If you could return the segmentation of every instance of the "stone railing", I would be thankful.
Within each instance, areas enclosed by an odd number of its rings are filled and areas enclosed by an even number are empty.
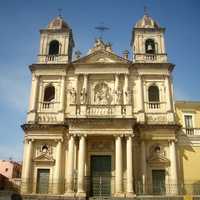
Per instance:
[[[167,58],[166,54],[136,54],[135,57],[135,61],[138,62],[147,62],[147,63],[151,62],[155,63],[153,62],[167,62]]]
[[[51,64],[62,63],[66,63],[67,59],[67,55],[38,55],[38,62],[40,63]]]
[[[131,116],[132,114],[132,106],[130,105],[81,105],[71,104],[70,107],[70,115],[72,116],[95,117],[114,117]]]
[[[157,112],[165,112],[165,104],[167,103],[163,102],[145,102],[145,111],[147,112],[151,112],[149,113],[154,112],[152,113]]]
[[[87,115],[95,115],[99,116],[106,115],[111,115],[115,114],[115,106],[111,105],[88,105],[86,111]]]
[[[44,102],[40,102],[39,105],[39,111],[45,112],[49,112],[56,111],[57,110],[57,106],[59,103],[60,102],[51,101],[53,102],[49,101],[48,102],[42,101]]]
[[[200,128],[182,128],[183,131],[186,135],[191,136],[200,136]]]

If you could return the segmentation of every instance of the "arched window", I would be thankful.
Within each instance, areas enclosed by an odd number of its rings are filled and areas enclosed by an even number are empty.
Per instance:
[[[49,47],[49,55],[55,55],[59,54],[59,42],[56,40],[54,40],[50,42]]]
[[[159,102],[160,101],[159,98],[159,88],[155,85],[153,85],[149,87],[148,92],[148,96],[149,102]]]
[[[145,52],[149,54],[155,54],[155,43],[153,39],[147,39],[145,43]]]
[[[51,85],[49,85],[45,88],[44,93],[44,100],[43,98],[44,102],[49,102],[55,99],[55,87]]]

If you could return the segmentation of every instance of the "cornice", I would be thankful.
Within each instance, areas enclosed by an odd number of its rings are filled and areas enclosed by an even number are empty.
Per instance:
[[[24,124],[20,126],[22,127],[21,128],[25,131],[37,130],[46,129],[68,129],[68,125],[64,124]]]

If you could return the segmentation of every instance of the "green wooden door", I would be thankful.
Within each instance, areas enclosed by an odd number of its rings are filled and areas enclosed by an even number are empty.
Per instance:
[[[165,170],[152,170],[152,176],[153,194],[165,194],[166,189],[165,188]]]
[[[111,192],[111,156],[107,156],[97,155],[99,156],[94,155],[96,156],[91,156],[91,196],[110,196]]]
[[[49,169],[38,169],[37,178],[37,193],[46,194],[48,193],[49,183]]]

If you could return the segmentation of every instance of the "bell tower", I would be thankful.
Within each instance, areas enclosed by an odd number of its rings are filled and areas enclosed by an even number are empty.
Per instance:
[[[136,62],[143,63],[141,62],[148,63],[166,63],[167,61],[167,56],[165,48],[164,38],[165,28],[160,27],[157,22],[150,17],[146,12],[145,14],[136,24],[133,29],[132,36],[131,46],[133,51],[134,56],[133,57],[133,61]]]
[[[38,63],[52,64],[53,63],[67,63],[71,62],[72,58],[72,53],[74,45],[73,35],[72,34],[72,30],[69,26],[63,19],[61,16],[57,16],[51,21],[46,29],[41,29],[40,32],[40,48],[38,58]]]

